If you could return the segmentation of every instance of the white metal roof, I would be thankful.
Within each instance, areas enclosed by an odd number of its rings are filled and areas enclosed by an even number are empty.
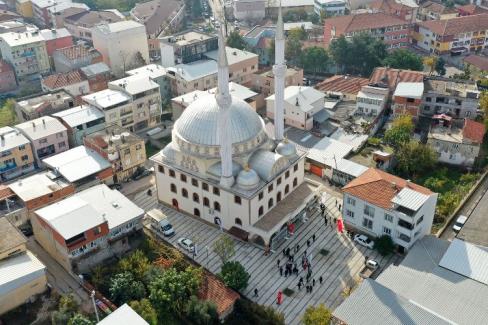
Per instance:
[[[362,165],[347,159],[341,159],[337,161],[337,167],[333,165],[334,168],[342,172],[355,177],[359,177],[362,174],[367,170],[368,170],[368,167]]]
[[[292,105],[296,105],[297,99],[298,97],[298,103],[300,108],[305,112],[309,111],[313,108],[312,104],[320,100],[324,100],[325,94],[317,90],[312,87],[302,86],[289,86],[285,88],[284,95],[285,101]],[[266,100],[274,100],[275,96],[274,94],[266,98]]]
[[[405,207],[411,210],[416,211],[428,200],[429,196],[413,190],[409,188],[405,187],[392,199],[392,203]]]
[[[49,116],[45,116],[39,118],[22,123],[15,126],[18,129],[25,134],[28,138],[32,140],[36,140],[44,138],[48,136],[53,135],[60,132],[66,132],[67,128],[59,121],[55,118]]]
[[[236,97],[242,100],[244,100],[248,99],[257,95],[257,93],[246,87],[241,85],[234,82],[230,82],[229,85],[229,91],[231,95]],[[217,87],[213,88],[208,91],[212,94],[215,94],[217,90]]]
[[[123,324],[138,325],[149,325],[145,320],[134,311],[131,307],[126,304],[124,304],[110,314],[97,324],[100,325],[119,325]]]
[[[186,64],[179,64],[174,67],[168,68],[168,70],[173,71],[186,81],[191,81],[205,77],[210,75],[217,74],[217,62],[213,60],[201,60],[193,62]]]
[[[135,74],[127,77],[109,82],[109,85],[121,87],[128,93],[131,95],[135,95],[145,91],[151,90],[159,87],[159,85],[150,79],[147,75]]]
[[[380,100],[385,100],[387,96],[387,94],[382,94],[369,91],[367,91],[367,87],[365,90],[362,90],[358,92],[357,97],[364,98]]]
[[[68,125],[71,127],[75,127],[104,117],[104,114],[100,110],[93,106],[87,105],[82,105],[53,114],[53,116],[58,117],[64,121]]]
[[[343,158],[352,151],[353,147],[352,146],[327,137],[324,137],[307,152],[307,158],[329,166],[335,167],[336,163]]]
[[[212,95],[207,91],[196,90],[191,92],[190,92],[177,97],[172,98],[172,101],[181,104],[186,107],[195,101],[205,96],[207,96]]]
[[[132,20],[124,20],[126,21],[122,21],[108,24],[102,24],[95,27],[93,28],[100,31],[104,34],[107,34],[121,32],[128,30],[140,28],[142,27],[145,33],[145,27],[141,24]]]
[[[418,99],[422,97],[424,90],[424,83],[422,82],[400,82],[397,86],[395,91],[393,96],[406,97]]]
[[[48,176],[52,172],[42,172],[25,178],[19,179],[9,185],[10,189],[20,198],[25,202],[38,197],[55,192],[69,185],[61,179],[53,180]]]
[[[439,263],[440,266],[467,277],[474,280],[488,285],[488,248],[486,247],[478,246],[455,238],[447,250]]]
[[[0,143],[0,152],[13,149],[21,145],[24,145],[29,144],[29,140],[19,131],[7,126],[6,127],[0,128],[0,136],[1,134]]]
[[[28,284],[34,280],[44,275],[46,267],[42,263],[40,260],[29,251],[25,253],[0,261],[0,296],[3,296],[10,292]]]
[[[131,98],[129,96],[121,91],[109,89],[106,89],[101,91],[86,95],[82,97],[83,100],[97,106],[104,108],[110,107],[124,102],[128,102]]]
[[[284,23],[284,30],[287,31],[288,31],[295,28],[302,28],[302,26],[305,30],[309,30],[313,29],[313,23],[311,22],[294,22],[292,23]]]
[[[83,146],[79,146],[42,160],[44,164],[54,171],[56,171],[70,182],[74,182],[86,177],[97,173],[103,170],[111,167],[111,164],[96,152]]]
[[[126,74],[129,75],[144,75],[151,78],[156,78],[161,77],[166,75],[167,71],[163,66],[156,64],[148,64],[150,65],[142,66],[142,67],[127,71]]]
[[[4,40],[10,47],[20,46],[37,42],[43,42],[44,40],[39,33],[37,28],[28,28],[28,30],[24,32],[9,32],[0,34],[0,38]]]
[[[245,60],[258,57],[258,55],[254,53],[248,51],[236,49],[237,48],[226,47],[226,52],[228,63],[230,66],[237,63],[241,62]],[[218,50],[213,50],[215,51],[210,51],[204,54],[207,58],[217,61],[218,57]]]
[[[42,36],[44,40],[48,41],[65,37],[71,36],[70,32],[65,28],[59,28],[54,31],[51,29],[44,29],[39,31],[40,35]]]

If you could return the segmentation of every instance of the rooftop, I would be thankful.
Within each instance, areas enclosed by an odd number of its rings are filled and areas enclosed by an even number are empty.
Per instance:
[[[191,30],[189,31],[185,31],[169,36],[159,38],[161,42],[170,45],[174,47],[180,47],[188,45],[194,43],[207,40],[209,39],[216,38],[216,36],[212,35],[203,32]]]
[[[314,4],[314,0],[270,0],[266,2],[266,6],[269,8],[270,7],[275,8],[280,6],[284,8],[292,7],[313,6]]]
[[[425,87],[425,91],[431,91],[440,94],[459,97],[477,99],[480,93],[476,84],[474,81],[459,80],[447,78],[435,77],[430,77],[424,81]]]
[[[30,141],[20,132],[8,126],[0,128],[0,152],[13,149],[19,146],[24,145],[29,145]]]
[[[148,34],[154,34],[159,33],[161,26],[167,24],[167,21],[171,20],[181,7],[182,6],[182,2],[178,0],[154,0],[146,2],[140,3],[136,3],[135,7],[131,10],[131,14],[137,18],[137,20],[144,24],[146,26],[146,30]]]
[[[125,303],[107,316],[96,325],[118,325],[122,324],[141,325],[150,325],[128,305]]]
[[[189,63],[185,64],[179,64],[172,68],[168,68],[169,71],[173,71],[186,81],[188,82],[205,77],[206,76],[217,74],[217,62],[213,60],[200,60]]]
[[[214,275],[208,272],[204,272],[204,275],[197,295],[200,300],[208,301],[212,302],[216,307],[218,315],[225,315],[232,309],[235,302],[237,300],[241,297],[239,294],[233,290],[225,286],[225,284],[218,278]]]
[[[204,96],[215,95],[216,91],[217,91],[217,87],[205,91],[197,90],[182,95],[171,99],[172,101],[180,104],[186,107],[196,100]],[[257,93],[242,85],[230,81],[229,86],[229,91],[231,95],[244,101],[257,95]]]
[[[125,21],[120,21],[112,23],[106,24],[101,24],[94,27],[94,29],[99,31],[104,34],[107,35],[114,33],[124,32],[124,31],[136,29],[143,29],[145,33],[145,29],[144,25],[132,20],[123,20]]]
[[[92,106],[88,105],[82,105],[53,114],[52,116],[57,117],[61,119],[68,125],[73,128],[79,125],[100,119],[100,118],[104,118],[104,114],[98,109]]]
[[[52,90],[63,88],[72,85],[80,83],[86,80],[84,76],[81,74],[80,70],[75,70],[63,73],[52,74],[42,79],[42,84],[46,87]]]
[[[473,66],[482,71],[488,71],[488,57],[472,54],[470,54],[463,59],[464,63],[467,63]]]
[[[417,99],[421,99],[424,91],[424,83],[422,82],[400,82],[397,86],[394,93],[394,96],[403,97],[405,97]]]
[[[95,11],[89,10],[91,11],[86,11],[74,14],[65,18],[65,20],[71,23],[79,25],[85,25],[88,27],[92,27],[97,24],[105,22],[110,23],[121,21],[123,20],[123,16],[109,10]]]
[[[39,197],[56,192],[70,185],[62,179],[58,178],[51,172],[40,172],[40,173],[17,180],[9,185],[10,189],[23,201],[26,202]]]
[[[48,93],[44,93],[39,95],[35,95],[18,99],[17,104],[21,107],[23,111],[30,113],[37,112],[41,113],[45,110],[53,106],[65,105],[68,101],[73,100],[73,97],[64,90],[60,89]]]
[[[24,32],[9,32],[0,34],[0,38],[11,47],[20,46],[30,44],[37,42],[43,42],[44,40],[38,30],[33,29],[29,29]]]
[[[23,132],[28,138],[32,140],[36,140],[41,139],[54,134],[67,131],[66,127],[62,123],[56,119],[52,117],[48,116],[44,116],[39,118],[22,123],[15,126],[15,127]]]
[[[376,13],[372,13],[352,15],[341,16],[331,17],[327,19],[326,24],[330,25],[335,27],[337,37],[338,36],[353,32],[357,32],[365,30],[381,28],[391,26],[403,25],[407,25],[408,23],[396,16],[385,14],[387,13],[380,12]]]
[[[352,146],[324,136],[321,140],[308,150],[307,158],[323,164],[329,166],[335,167],[337,161],[338,161],[345,157],[353,150]],[[301,145],[298,142],[297,145]]]
[[[434,20],[419,22],[419,26],[427,29],[439,36],[455,36],[462,33],[474,32],[488,30],[488,14],[479,14],[477,15],[473,15],[465,16],[442,20]]]
[[[302,86],[289,86],[285,88],[284,97],[285,101],[292,105],[296,105],[298,103],[302,111],[307,112],[314,108],[313,104],[320,100],[324,100],[325,94],[317,90],[312,87]],[[274,94],[266,98],[266,100],[274,100]]]
[[[86,141],[92,141],[100,148],[104,150],[108,150],[112,148],[120,148],[131,145],[135,143],[139,143],[145,140],[134,133],[129,132],[125,129],[119,126],[115,125],[111,125],[100,131],[92,133],[86,136]]]
[[[416,83],[419,82],[423,82],[425,74],[423,72],[408,70],[396,69],[385,67],[376,67],[372,73],[369,80],[371,84],[383,84],[388,86],[391,91],[394,91],[399,83],[404,82],[412,82]]]
[[[315,86],[315,88],[321,91],[326,92],[337,92],[349,94],[357,94],[361,90],[362,86],[365,86],[369,84],[369,79],[365,78],[343,75],[336,75],[326,79]]]
[[[127,71],[126,72],[127,75],[143,75],[148,77],[152,79],[158,78],[166,75],[167,71],[163,66],[156,64],[150,64],[145,66],[131,70]]]
[[[27,240],[21,232],[4,217],[0,218],[0,254],[1,254],[17,247],[27,242]]]
[[[288,31],[295,28],[303,28],[306,30],[312,30],[313,28],[313,23],[311,22],[295,22],[291,23],[284,23],[284,30],[287,31]],[[345,0],[341,0],[339,1],[343,1]],[[337,0],[332,0],[335,1]]]
[[[55,50],[55,52],[58,56],[60,54],[67,58],[67,59],[72,60],[88,57],[101,57],[101,54],[95,48],[82,44],[77,44],[79,45],[75,45]]]
[[[121,87],[123,88],[125,92],[129,93],[131,95],[136,95],[140,93],[154,89],[159,89],[159,85],[153,81],[146,75],[139,74],[135,74],[127,77],[109,82],[109,85]]]
[[[114,90],[110,89],[106,89],[101,91],[87,95],[82,97],[84,101],[89,103],[100,107],[105,109],[113,106],[128,102],[130,101],[130,97],[121,91]]]
[[[28,251],[24,254],[20,254],[16,256],[0,261],[0,296],[6,296],[6,294],[21,287],[27,286],[29,284],[34,280],[44,275],[46,268],[38,258]]]
[[[84,75],[88,78],[89,78],[102,74],[110,73],[112,71],[111,70],[108,66],[108,65],[103,62],[99,62],[99,63],[92,64],[81,68],[80,69]]]
[[[65,28],[60,28],[55,30],[49,29],[44,29],[39,31],[40,34],[45,41],[49,41],[66,37],[70,37],[72,36],[69,31]]]
[[[254,58],[258,59],[258,55],[254,53],[229,47],[226,47],[226,53],[229,66],[242,62],[242,61]],[[210,51],[204,54],[207,58],[217,61],[218,57],[218,50],[213,50],[215,51]]]
[[[40,8],[47,8],[61,3],[66,2],[70,3],[73,1],[69,0],[31,0],[32,4]]]
[[[485,125],[482,123],[474,121],[470,119],[465,119],[463,130],[463,138],[471,140],[473,142],[480,144],[483,142],[484,136],[486,132]]]
[[[483,8],[474,4],[465,4],[467,5],[460,6],[456,8],[460,13],[467,13],[473,15],[477,14],[488,13],[488,10],[485,8]]]
[[[81,10],[76,10],[76,12],[87,11],[91,9],[86,5],[87,4],[72,2],[59,2],[61,3],[56,3],[56,6],[49,7],[48,10],[51,14],[58,14],[68,9],[75,8],[75,9],[79,9]]]
[[[455,8],[453,7],[448,7],[444,5],[441,3],[430,1],[425,1],[420,7],[425,10],[442,15],[443,14],[453,14],[457,12]]]
[[[84,146],[78,146],[45,159],[42,162],[52,170],[61,175],[67,180],[72,183],[99,172],[112,167],[111,164],[96,152],[87,148]]]

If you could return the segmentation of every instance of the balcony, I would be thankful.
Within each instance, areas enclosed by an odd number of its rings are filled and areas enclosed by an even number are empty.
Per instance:
[[[121,110],[120,112],[120,116],[123,117],[123,116],[132,115],[133,111],[132,113],[132,110],[126,110],[128,111]]]
[[[69,239],[65,240],[65,243],[68,248],[68,249],[84,241],[85,241],[85,237],[84,233],[81,233]]]
[[[410,217],[414,217],[416,213],[416,211],[411,210],[405,207],[398,205],[395,210],[401,214]]]
[[[410,237],[402,233],[401,232],[398,236],[399,239],[407,243],[410,243],[411,239]]]
[[[398,226],[406,229],[411,231],[412,230],[414,229],[414,225],[401,219],[399,219],[398,222]]]
[[[16,162],[14,161],[6,161],[8,162],[4,162],[0,163],[0,173],[3,173],[13,169],[17,168]]]

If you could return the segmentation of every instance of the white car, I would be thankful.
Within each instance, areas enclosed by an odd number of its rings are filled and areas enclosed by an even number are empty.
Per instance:
[[[468,218],[466,216],[462,215],[458,217],[452,228],[455,232],[459,232],[466,222]]]
[[[191,253],[193,253],[195,249],[194,243],[189,239],[184,237],[182,237],[177,240],[177,241],[180,246],[184,249]]]
[[[379,263],[377,261],[370,259],[366,262],[366,266],[372,270],[374,270],[378,269],[379,265]]]
[[[374,241],[373,241],[366,236],[364,235],[356,234],[354,237],[354,241],[361,245],[371,249],[373,249],[374,245]]]

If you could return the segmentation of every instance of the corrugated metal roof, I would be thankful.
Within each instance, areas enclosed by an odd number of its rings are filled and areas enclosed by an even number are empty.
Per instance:
[[[447,250],[438,265],[457,273],[465,276],[474,280],[488,285],[488,248],[475,245],[455,238]]]
[[[121,324],[142,325],[149,325],[145,320],[134,311],[131,307],[126,304],[121,306],[98,323],[98,325],[117,325]]]
[[[27,251],[26,253],[0,261],[0,296],[6,295],[8,293],[23,286],[45,274],[45,267],[31,252]]]
[[[341,159],[337,161],[337,165],[335,169],[342,172],[355,177],[358,177],[365,172],[369,168],[362,165],[346,159]]]
[[[426,202],[429,196],[418,192],[406,187],[405,186],[392,200],[393,203],[407,208],[411,210],[416,211]]]

